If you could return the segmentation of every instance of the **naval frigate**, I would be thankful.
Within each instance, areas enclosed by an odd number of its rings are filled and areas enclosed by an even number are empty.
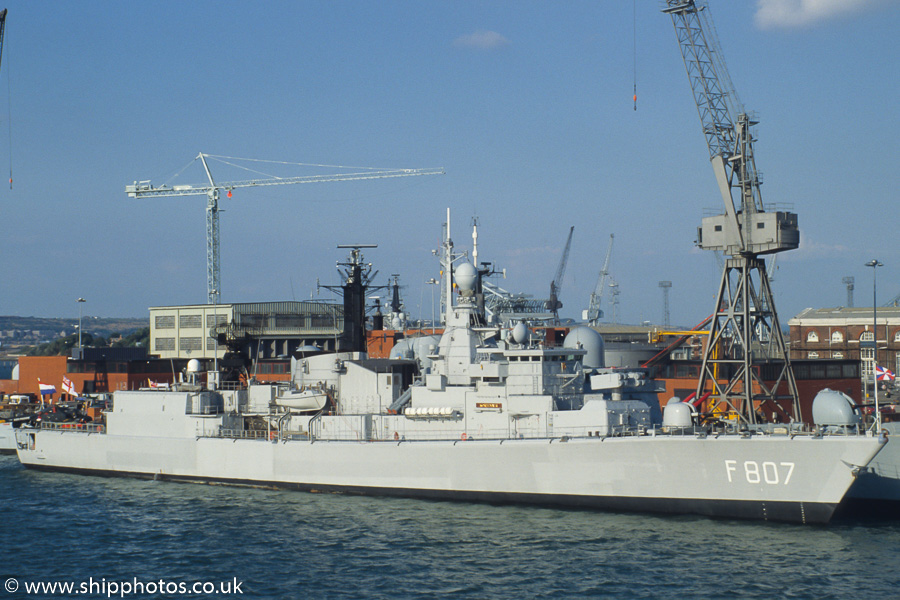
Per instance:
[[[305,355],[293,359],[291,386],[253,385],[238,390],[200,384],[196,372],[175,388],[116,392],[103,425],[48,424],[16,430],[18,458],[27,468],[87,474],[450,500],[519,503],[811,523],[828,522],[854,480],[884,445],[882,437],[847,427],[833,432],[711,430],[697,426],[689,404],[671,401],[661,414],[655,388],[643,370],[608,369],[588,358],[590,344],[573,331],[561,349],[536,344],[523,322],[512,327],[488,326],[479,299],[481,272],[453,251],[448,217],[441,259],[445,279],[444,332],[439,339],[422,341],[418,358],[368,359],[362,351]],[[350,264],[363,268],[362,251],[353,249]]]

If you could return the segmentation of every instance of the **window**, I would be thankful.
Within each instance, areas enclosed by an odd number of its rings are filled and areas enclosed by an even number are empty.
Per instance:
[[[807,342],[818,342],[819,340],[817,332],[813,330],[812,330],[808,332],[807,337]]]
[[[207,316],[206,323],[208,328],[217,325],[226,323],[226,315],[222,314],[211,314]]]
[[[299,329],[305,327],[306,318],[302,315],[276,315],[275,320],[275,327],[281,329]]]
[[[817,359],[820,357],[819,356],[818,352],[813,351],[808,353],[808,358],[811,359]]]
[[[175,319],[174,315],[161,315],[155,317],[155,329],[175,329]]]
[[[844,340],[843,335],[841,331],[834,331],[831,335],[831,339],[832,343],[842,343]]]
[[[766,224],[762,222],[758,222],[757,225],[757,229],[764,229],[765,225]]]
[[[895,334],[893,340],[894,338],[894,342],[900,342],[900,330],[898,330]]]
[[[194,315],[180,315],[179,320],[179,328],[202,328],[202,315],[196,314]]]
[[[862,378],[872,378],[874,370],[874,362],[875,348],[863,348],[860,349],[861,371]],[[867,334],[871,336],[871,332],[864,332],[863,337]]]
[[[874,336],[873,332],[869,331],[866,331],[861,334],[860,338],[859,338],[861,342],[873,342],[874,340]]]
[[[207,337],[206,340],[206,350],[217,350],[218,348],[217,340],[216,339],[211,337]]]
[[[330,315],[311,315],[309,318],[309,326],[312,328],[337,328],[339,320],[334,316]]]
[[[154,343],[154,351],[175,351],[175,337],[156,337]]]
[[[185,351],[202,350],[202,337],[182,337],[179,340],[180,351]]]
[[[832,354],[832,358],[837,359],[842,359],[845,357],[844,356],[843,352],[833,352]]]
[[[722,226],[720,225],[715,225],[714,228],[715,231],[718,232],[722,231]]]

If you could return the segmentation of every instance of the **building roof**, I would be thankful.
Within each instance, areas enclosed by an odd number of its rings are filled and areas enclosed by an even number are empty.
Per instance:
[[[873,307],[837,307],[835,308],[806,308],[788,321],[788,326],[819,325],[825,326],[830,325],[871,325],[873,321]],[[900,324],[900,307],[877,307],[877,314],[878,320],[883,323]]]

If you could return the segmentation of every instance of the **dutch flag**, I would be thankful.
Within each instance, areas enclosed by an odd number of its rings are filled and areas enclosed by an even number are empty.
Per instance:
[[[47,395],[56,393],[56,387],[52,385],[48,384],[44,384],[39,381],[38,382],[41,395]]]
[[[890,370],[886,368],[876,364],[876,374],[877,380],[882,381],[893,381],[897,376]]]

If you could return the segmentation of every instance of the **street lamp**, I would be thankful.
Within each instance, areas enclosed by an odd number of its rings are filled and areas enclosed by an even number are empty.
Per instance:
[[[87,301],[83,298],[79,297],[76,301],[79,307],[79,314],[78,337],[78,351],[77,355],[79,360],[83,358],[82,339],[82,319],[83,309],[82,305]]]
[[[434,293],[434,287],[431,287],[431,307],[432,311],[431,330],[431,334],[434,335],[435,321],[435,316]],[[433,286],[439,284],[440,282],[433,278],[429,278],[431,279],[425,281],[426,284]]]
[[[874,392],[876,419],[876,424],[879,431],[881,427],[881,418],[878,403],[878,396],[877,392],[878,388],[877,379],[877,267],[885,266],[879,260],[874,259],[864,264],[865,266],[873,268],[873,337],[872,372]]]
[[[211,389],[217,389],[218,387],[219,376],[218,365],[218,344],[217,329],[218,323],[217,318],[219,294],[217,289],[213,289],[212,292],[214,301],[213,326],[213,331],[215,335],[215,340],[213,345],[214,359],[214,381],[212,386],[208,385]]]

